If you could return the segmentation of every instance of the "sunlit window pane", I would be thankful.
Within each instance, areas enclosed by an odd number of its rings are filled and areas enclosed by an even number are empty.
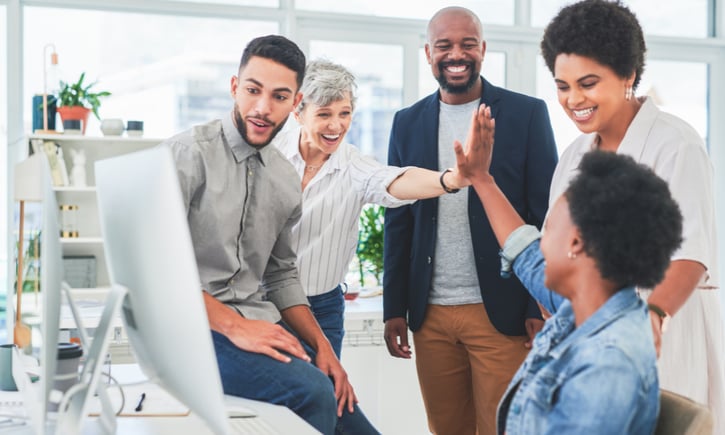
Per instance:
[[[204,0],[204,3],[212,3],[234,5],[249,6],[253,6],[275,8],[279,7],[279,0]],[[189,2],[193,2],[197,3],[201,0],[173,0],[176,1]]]
[[[708,122],[708,67],[706,63],[656,60],[648,60],[642,79],[637,91],[637,95],[649,95],[662,110],[673,114],[683,119],[693,126],[707,144]],[[687,81],[687,86],[682,86],[684,77]]]
[[[444,7],[453,5],[449,1],[439,0],[408,0],[386,1],[352,0],[341,1],[337,0],[295,0],[296,9],[343,13],[419,19],[430,19],[435,12]],[[484,23],[509,25],[514,23],[514,0],[461,0],[454,5],[468,8],[475,12]]]
[[[624,2],[636,15],[646,34],[653,34],[669,36],[704,38],[708,36],[708,0],[694,0],[674,2],[667,2],[666,8],[661,0],[625,0]],[[561,7],[576,2],[572,0],[537,0],[531,2],[531,21],[533,26],[545,27],[552,18],[557,14]]]
[[[6,331],[6,312],[5,310],[7,275],[8,266],[7,261],[8,246],[6,218],[8,215],[7,177],[5,177],[7,165],[7,98],[0,98],[0,168],[3,168],[0,178],[0,223],[0,266],[0,343],[5,343]],[[7,33],[4,31],[0,33],[0,95],[7,96]],[[6,6],[0,4],[0,28],[7,29],[7,13]]]
[[[233,105],[229,92],[230,77],[236,74],[241,53],[249,40],[260,35],[277,33],[279,27],[273,22],[250,21],[112,12],[26,7],[25,12],[25,86],[24,93],[26,104],[25,118],[26,130],[30,131],[30,103],[33,95],[43,90],[43,48],[46,43],[54,43],[59,57],[60,76],[66,81],[75,81],[85,71],[88,80],[99,80],[94,89],[111,91],[113,95],[103,101],[99,112],[102,118],[144,120],[145,135],[149,137],[165,137],[181,130],[227,113]],[[99,122],[91,117],[86,134],[100,135]]]
[[[376,44],[322,41],[310,41],[310,59],[325,58],[345,66],[357,77],[358,95],[352,126],[345,139],[359,148],[366,154],[372,155],[380,162],[387,163],[387,146],[394,113],[402,107],[403,50],[401,46]]]
[[[482,67],[482,74],[488,81],[497,86],[506,87],[506,53],[502,52],[488,51],[487,50]],[[438,83],[433,75],[431,68],[427,60],[424,49],[420,49],[419,64],[419,99],[429,95],[438,89]]]

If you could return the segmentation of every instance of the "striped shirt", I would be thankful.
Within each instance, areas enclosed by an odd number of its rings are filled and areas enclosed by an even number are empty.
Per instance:
[[[302,216],[299,222],[292,230],[292,243],[297,252],[299,276],[308,297],[328,292],[344,281],[357,246],[359,216],[364,205],[371,203],[389,207],[396,207],[413,203],[415,200],[400,200],[387,193],[388,186],[408,169],[383,165],[372,157],[364,155],[353,145],[343,142],[324,164],[303,191]],[[280,133],[274,143],[289,160],[302,178],[306,165],[299,151],[300,128],[296,127],[285,133]]]

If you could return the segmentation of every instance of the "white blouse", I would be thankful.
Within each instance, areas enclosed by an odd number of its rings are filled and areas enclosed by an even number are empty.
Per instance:
[[[672,260],[691,260],[703,264],[707,271],[698,288],[717,288],[719,284],[717,265],[716,227],[714,201],[714,178],[713,167],[701,138],[691,126],[676,116],[661,111],[650,98],[646,98],[626,132],[616,153],[628,155],[638,162],[646,165],[667,182],[674,198],[677,202],[683,215],[683,241],[681,246],[673,255]],[[554,172],[550,193],[550,206],[564,192],[575,175],[583,154],[595,148],[596,133],[580,135],[564,152]]]
[[[415,202],[414,200],[399,200],[387,192],[388,185],[410,168],[387,166],[377,161],[373,157],[364,155],[353,145],[343,142],[324,164],[303,191],[302,216],[299,222],[292,230],[293,247],[297,250],[299,276],[308,297],[328,292],[344,281],[357,246],[359,217],[364,205],[371,203],[389,207],[397,207]],[[300,127],[279,134],[277,139],[273,142],[290,161],[302,179],[306,165],[299,151]]]

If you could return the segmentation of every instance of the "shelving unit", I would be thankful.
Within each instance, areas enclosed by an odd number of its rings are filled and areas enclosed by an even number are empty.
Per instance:
[[[62,238],[63,256],[93,256],[96,260],[96,287],[75,289],[78,294],[86,295],[90,298],[103,298],[111,285],[105,259],[102,236],[99,221],[95,183],[94,162],[100,160],[153,147],[161,143],[164,139],[150,138],[132,138],[119,136],[111,137],[96,137],[73,135],[54,134],[50,135],[28,135],[29,153],[44,152],[41,143],[53,142],[61,148],[66,169],[69,175],[73,167],[72,150],[83,151],[85,155],[86,187],[79,187],[63,185],[56,185],[54,189],[58,204],[77,204],[76,223],[79,233],[78,238]]]

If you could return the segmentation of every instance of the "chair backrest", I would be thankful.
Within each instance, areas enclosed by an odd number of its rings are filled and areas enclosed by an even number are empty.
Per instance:
[[[707,407],[678,394],[665,390],[661,390],[660,395],[660,411],[654,435],[712,435],[713,427],[712,415]]]

